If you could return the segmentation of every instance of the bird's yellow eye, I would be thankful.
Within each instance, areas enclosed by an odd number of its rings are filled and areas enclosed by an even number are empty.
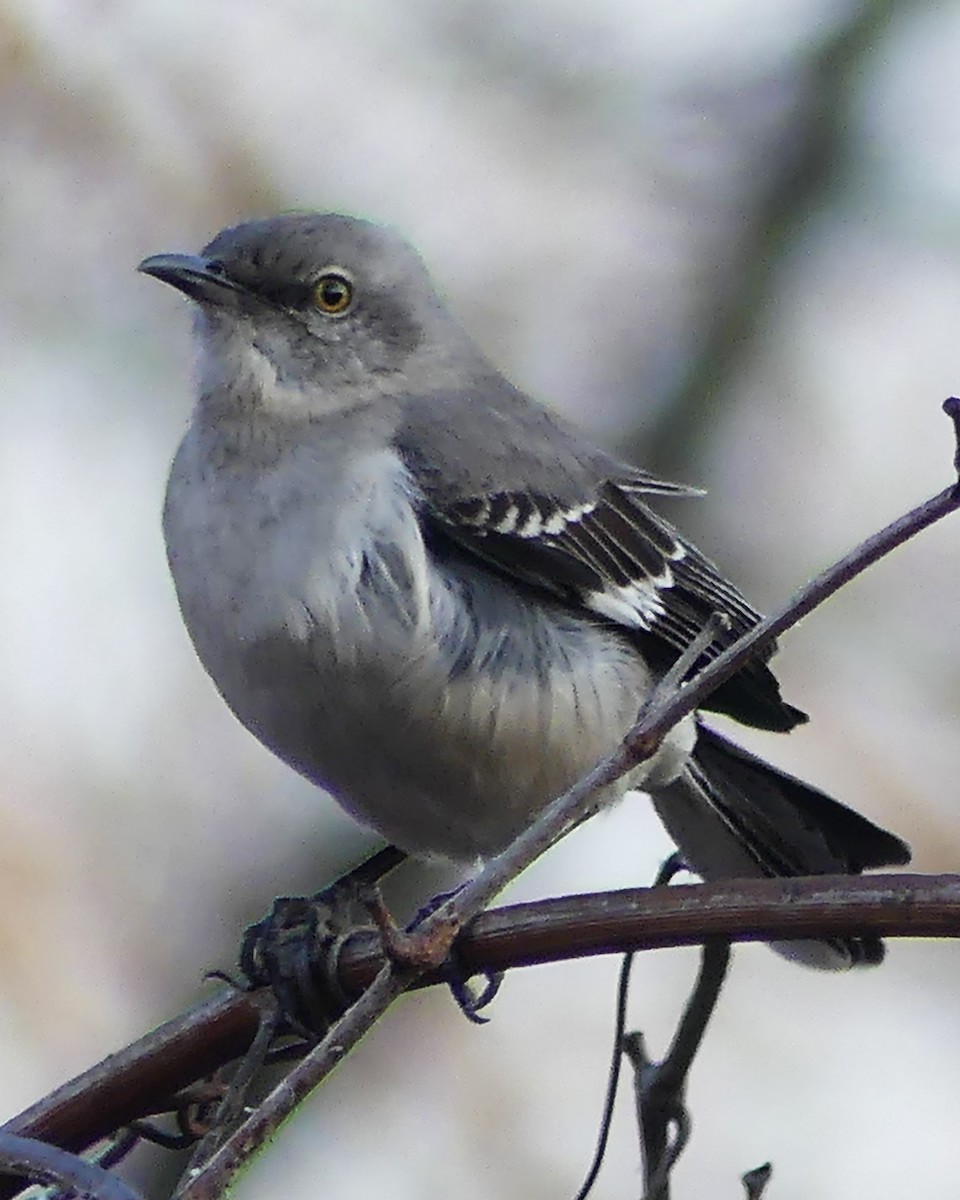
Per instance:
[[[329,315],[338,315],[343,313],[350,307],[353,297],[353,285],[346,277],[339,273],[329,272],[319,277],[314,287],[314,302],[321,311]]]

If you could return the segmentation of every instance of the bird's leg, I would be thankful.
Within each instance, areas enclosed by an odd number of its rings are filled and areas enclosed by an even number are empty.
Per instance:
[[[422,969],[437,969],[446,982],[457,1005],[467,1019],[476,1024],[486,1023],[488,1019],[479,1015],[482,1009],[491,1003],[498,991],[503,978],[503,972],[483,972],[484,985],[477,995],[468,987],[473,976],[463,963],[456,940],[462,926],[456,921],[431,921],[426,931],[418,933],[419,929],[462,889],[461,885],[451,891],[437,895],[418,910],[410,924],[404,929],[399,928],[383,901],[378,888],[370,889],[365,898],[367,911],[380,932],[384,951],[394,962]]]
[[[350,1005],[338,982],[337,965],[340,951],[351,934],[365,925],[361,894],[406,858],[404,853],[388,846],[313,896],[277,898],[265,918],[247,928],[242,939],[239,964],[246,990],[269,986],[288,1028],[311,1041]]]

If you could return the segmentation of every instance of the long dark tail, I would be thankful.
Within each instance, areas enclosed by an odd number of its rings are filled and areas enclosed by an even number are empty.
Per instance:
[[[656,810],[690,868],[707,880],[845,873],[859,873],[868,868],[906,864],[911,850],[902,840],[804,782],[773,767],[701,724],[694,753],[680,778],[652,793]],[[832,969],[880,963],[885,947],[879,936],[864,935],[819,941],[775,943],[773,948],[788,958],[817,968]]]

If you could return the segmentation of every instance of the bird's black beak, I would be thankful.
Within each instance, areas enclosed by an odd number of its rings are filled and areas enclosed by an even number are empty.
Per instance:
[[[143,260],[138,266],[137,271],[151,276],[174,287],[195,301],[220,307],[235,307],[246,290],[229,277],[219,261],[201,256],[170,253],[154,255]]]

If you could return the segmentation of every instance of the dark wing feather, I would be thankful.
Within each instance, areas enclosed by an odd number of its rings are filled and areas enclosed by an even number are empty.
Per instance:
[[[729,624],[704,656],[706,662],[756,623],[759,615],[708,560],[640,499],[647,494],[682,494],[690,491],[639,473],[599,482],[592,491],[584,488],[577,503],[531,490],[503,491],[484,496],[428,496],[428,521],[435,533],[513,577],[618,626],[635,638],[652,663],[665,669],[693,639],[713,612],[721,612]],[[758,727],[786,731],[805,719],[804,714],[781,700],[778,684],[765,664],[773,648],[716,691],[706,707]]]

